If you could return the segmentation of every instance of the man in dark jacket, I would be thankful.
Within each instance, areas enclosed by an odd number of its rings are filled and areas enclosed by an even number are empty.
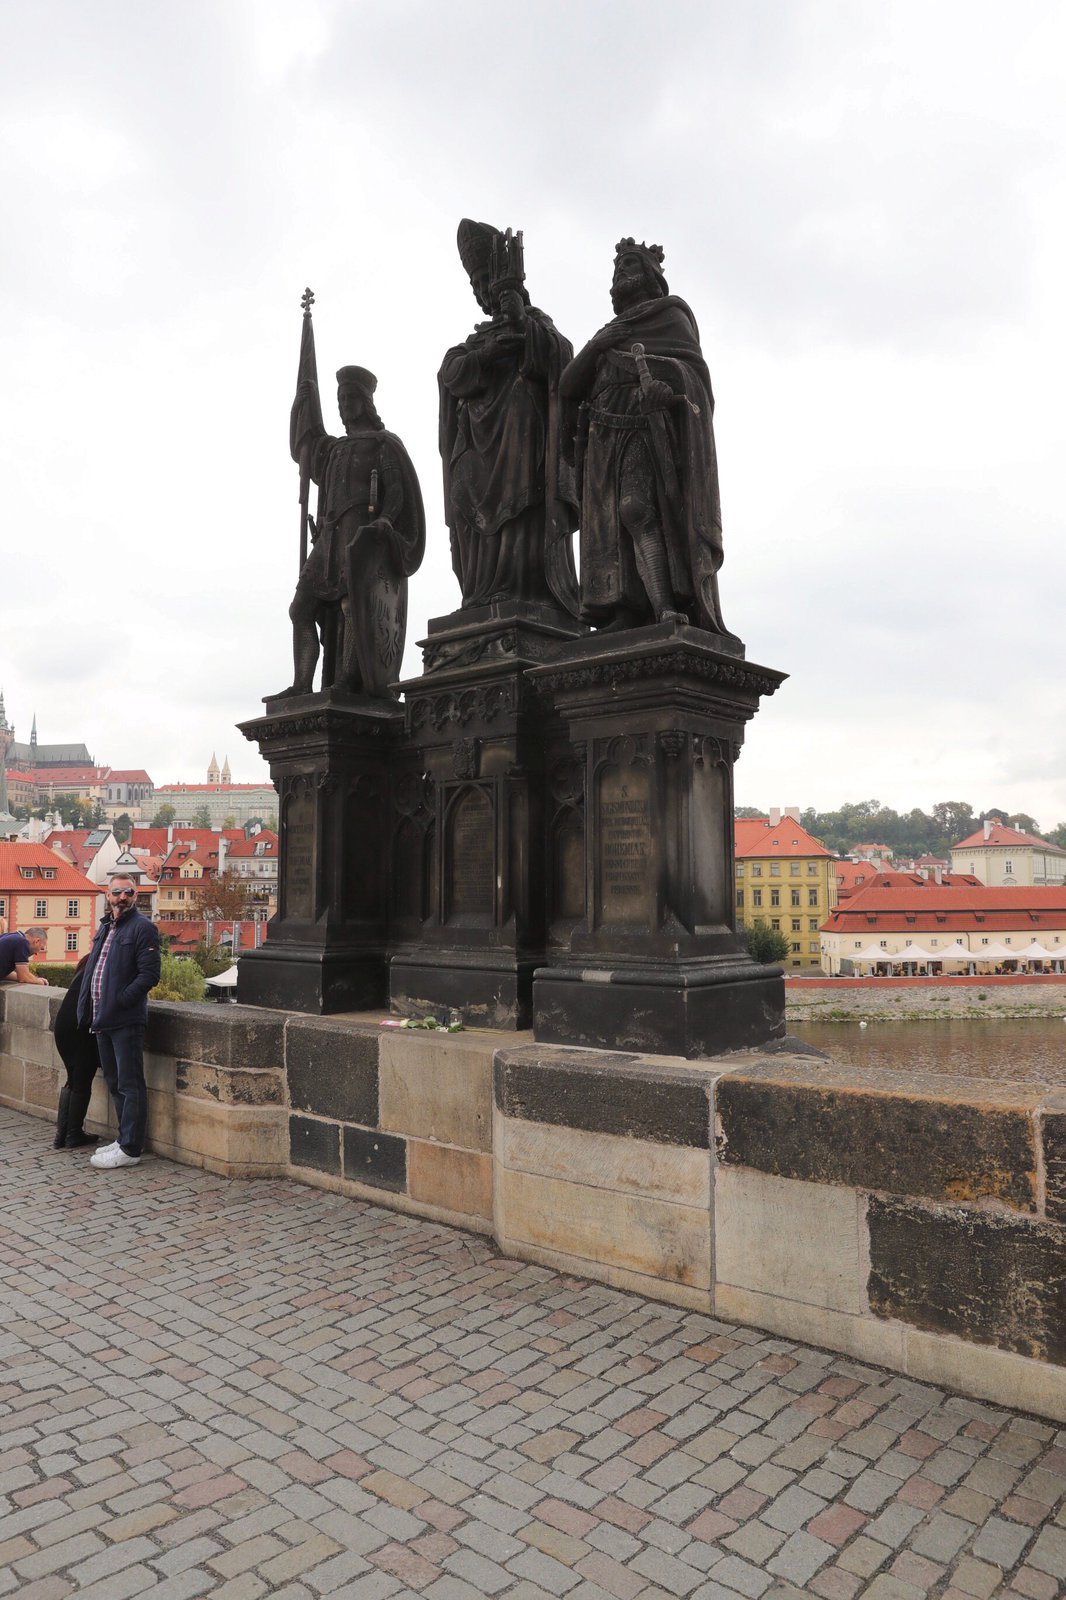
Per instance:
[[[88,1025],[97,1038],[101,1067],[113,1100],[119,1124],[118,1141],[95,1152],[90,1159],[95,1168],[112,1169],[139,1164],[143,1148],[147,1117],[147,1091],[143,1067],[143,1043],[147,1020],[147,996],[160,977],[159,937],[154,924],[135,910],[136,885],[130,877],[112,877],[107,893],[108,912],[98,929],[83,976],[78,1008],[78,1024]]]

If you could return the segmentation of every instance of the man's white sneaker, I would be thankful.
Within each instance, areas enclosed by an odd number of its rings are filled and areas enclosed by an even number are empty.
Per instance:
[[[120,1145],[116,1144],[104,1150],[98,1151],[90,1157],[90,1164],[97,1169],[113,1169],[134,1166],[140,1163],[141,1157],[127,1154]]]
[[[102,1155],[119,1148],[118,1141],[112,1141],[111,1143],[98,1147],[93,1155]]]

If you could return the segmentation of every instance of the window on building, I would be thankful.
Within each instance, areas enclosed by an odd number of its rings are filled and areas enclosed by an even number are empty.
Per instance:
[[[807,866],[807,876],[816,876],[818,871],[817,863],[811,861]]]
[[[74,953],[78,951],[79,941],[79,935],[77,930],[67,931],[66,938],[66,948],[67,952]]]
[[[796,932],[801,932],[801,918],[791,918],[791,931]]]
[[[741,878],[744,876],[744,864],[738,861],[735,866],[735,873],[736,877]]]
[[[808,905],[812,907],[817,907],[819,890],[808,888]]]
[[[801,903],[800,891],[797,889],[792,889],[790,893],[790,904],[795,907],[799,907]]]
[[[879,943],[880,948],[887,949],[887,940],[880,940]]]
[[[790,865],[790,876],[799,876],[801,872],[801,864],[798,862],[792,862]]]
[[[781,925],[781,918],[771,918],[771,926],[774,931],[780,931]]]
[[[35,869],[32,867],[20,866],[19,870],[20,876],[26,879],[32,879],[35,875]]]
[[[43,878],[50,880],[56,878],[56,869],[47,867],[41,869],[41,874]]]
[[[1012,941],[1010,936],[1006,936],[1003,942],[1007,945],[1011,944]]]
[[[780,862],[770,862],[770,876],[780,876],[781,874]]]
[[[751,875],[754,877],[760,877],[762,874],[762,865],[758,862],[753,862],[751,865]]]
[[[48,913],[48,903],[46,899],[37,899],[35,902],[35,918],[42,919],[47,917]]]
[[[854,947],[859,950],[862,946],[862,942],[858,940],[854,941]]]
[[[820,954],[820,944],[816,941],[809,941],[809,952],[814,955]]]
[[[184,901],[186,897],[186,893],[184,889],[178,890],[178,898],[180,901]]]
[[[987,937],[982,937],[981,942],[984,945],[988,945],[989,941]]]
[[[818,931],[818,919],[814,917],[808,919],[809,931],[814,932]],[[856,948],[860,947],[858,942],[856,942]]]
[[[68,899],[67,906],[67,916],[71,919],[77,919],[80,914],[80,902],[76,899]]]
[[[774,887],[771,891],[771,906],[777,906],[780,904],[780,890]]]
[[[762,890],[757,888],[753,890],[752,899],[752,903],[754,907],[762,907]]]
[[[793,953],[800,953],[801,949],[801,944],[797,941],[792,941],[790,947]]]
[[[1011,875],[1013,871],[1013,864],[1011,859],[1006,859],[1004,865],[1006,875]]]
[[[743,908],[744,902],[744,890],[736,890],[736,906],[739,908]]]

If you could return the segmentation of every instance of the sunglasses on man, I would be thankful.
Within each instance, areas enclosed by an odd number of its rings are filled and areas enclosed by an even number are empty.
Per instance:
[[[133,898],[136,894],[136,889],[116,889],[112,888],[110,891],[112,898]]]

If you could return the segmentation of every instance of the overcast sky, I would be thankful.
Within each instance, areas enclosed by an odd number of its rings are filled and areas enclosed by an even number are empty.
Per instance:
[[[1047,828],[1066,818],[1064,583],[1066,10],[1059,4],[718,0],[451,1],[259,0],[0,0],[0,462],[5,530],[0,578],[0,685],[20,739],[36,710],[41,741],[85,740],[98,761],[147,768],[156,783],[201,780],[212,749],[245,781],[266,769],[234,727],[292,678],[288,606],[297,570],[297,476],[286,446],[304,285],[311,284],[328,427],[339,429],[329,373],[350,361],[375,370],[382,419],[405,440],[421,478],[428,513],[428,557],[411,590],[406,672],[417,673],[426,620],[458,605],[442,513],[435,371],[479,316],[454,249],[461,215],[524,229],[529,292],[578,347],[608,318],[612,248],[623,233],[663,243],[670,287],[693,305],[713,379],[726,552],[721,584],[725,616],[754,659],[792,674],[751,725],[736,776],[738,803],[828,806],[873,797],[902,809],[952,798],[1027,809]]]

